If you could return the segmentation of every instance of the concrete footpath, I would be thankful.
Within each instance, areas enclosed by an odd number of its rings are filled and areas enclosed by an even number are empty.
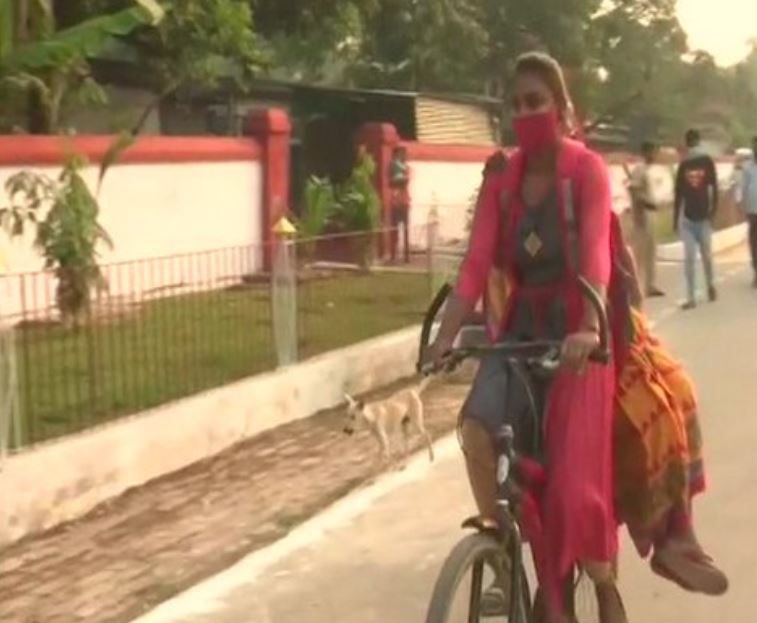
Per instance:
[[[439,445],[440,460],[431,467],[420,456],[404,475],[385,478],[370,489],[351,495],[286,538],[153,611],[134,623],[381,623],[388,621],[422,622],[434,579],[449,549],[462,534],[458,524],[471,510],[472,504],[456,440],[450,437]],[[691,595],[653,575],[626,540],[623,548],[621,578],[631,622],[658,623],[683,620],[687,623],[744,623],[752,620],[757,604],[753,574],[757,564],[757,538],[753,530],[757,513],[757,419],[751,417],[757,392],[753,381],[757,348],[757,292],[749,287],[750,273],[739,256],[721,262],[721,299],[715,304],[704,304],[692,312],[678,312],[675,304],[680,292],[680,265],[663,267],[663,285],[672,295],[650,305],[659,333],[686,365],[699,387],[710,491],[696,503],[696,521],[702,540],[731,577],[732,587],[727,596],[717,599]]]

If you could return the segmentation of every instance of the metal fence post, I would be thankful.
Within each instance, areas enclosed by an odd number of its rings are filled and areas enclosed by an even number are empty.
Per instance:
[[[16,350],[16,337],[14,327],[10,319],[4,316],[2,306],[2,300],[0,297],[0,472],[2,470],[5,459],[10,448],[20,449],[22,440],[22,433],[20,417],[19,384]],[[0,276],[5,272],[5,259],[0,255]]]
[[[298,361],[297,300],[297,276],[296,245],[294,239],[296,229],[286,217],[282,217],[274,227],[273,232],[275,236],[272,267],[272,319],[274,339],[278,366],[290,365]]]

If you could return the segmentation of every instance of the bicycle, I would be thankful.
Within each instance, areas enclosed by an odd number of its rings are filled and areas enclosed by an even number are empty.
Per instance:
[[[498,501],[498,528],[494,531],[483,526],[474,518],[464,521],[462,528],[476,530],[458,542],[446,559],[434,587],[426,618],[426,623],[479,623],[481,619],[500,618],[512,623],[533,623],[539,620],[540,601],[532,597],[524,562],[524,544],[516,516],[518,485],[516,475],[519,460],[514,441],[515,437],[513,427],[505,424],[495,437],[497,464]],[[525,382],[534,374],[553,374],[558,368],[562,343],[558,341],[533,341],[487,345],[472,345],[454,348],[445,358],[444,371],[452,371],[467,359],[495,353],[501,355],[512,372],[527,370]],[[592,623],[598,620],[598,611],[592,583],[578,566],[566,581],[564,596],[566,611],[579,623]],[[597,313],[600,327],[600,346],[591,357],[592,361],[606,364],[610,362],[608,321],[603,301],[587,281],[579,279],[582,291]],[[437,316],[451,291],[449,284],[445,284],[436,295],[425,316],[421,333],[418,372],[431,374],[441,371],[422,362],[429,344],[431,333]],[[494,583],[508,583],[503,588],[505,612],[486,610],[482,603],[484,573],[488,568],[494,573]],[[453,606],[457,592],[470,571],[471,581],[465,618],[453,617]],[[531,416],[537,421],[536,403],[531,401]],[[533,426],[534,430],[538,436],[539,426]]]

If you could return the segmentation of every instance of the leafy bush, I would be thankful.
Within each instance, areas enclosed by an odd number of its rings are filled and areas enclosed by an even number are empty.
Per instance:
[[[298,230],[301,237],[315,237],[326,233],[359,232],[374,231],[380,224],[380,200],[374,185],[374,175],[376,166],[371,156],[361,149],[355,166],[349,178],[341,184],[334,185],[330,180],[313,176],[308,179],[305,189],[305,214],[298,224]]]
[[[298,223],[298,232],[301,237],[310,238],[321,235],[333,216],[337,202],[334,187],[328,179],[311,176],[306,183],[304,196],[306,207],[305,213]]]
[[[380,220],[380,200],[374,184],[374,177],[376,166],[371,156],[361,149],[356,165],[347,181],[342,186],[339,194],[340,200],[337,204],[335,220],[343,231],[372,231],[378,228]]]
[[[21,171],[8,179],[5,186],[10,202],[10,206],[0,209],[0,225],[13,237],[23,236],[27,225],[31,225],[36,233],[34,245],[44,259],[44,268],[52,271],[57,279],[56,304],[65,326],[78,326],[89,307],[92,291],[105,288],[106,284],[98,263],[98,247],[101,243],[112,248],[112,241],[99,222],[99,205],[96,197],[90,190],[82,176],[82,170],[87,164],[85,159],[75,154],[66,157],[62,170],[56,179],[32,171]],[[107,170],[115,161],[120,153],[132,143],[134,137],[125,133],[115,141],[106,154],[100,167],[99,180],[100,184]]]

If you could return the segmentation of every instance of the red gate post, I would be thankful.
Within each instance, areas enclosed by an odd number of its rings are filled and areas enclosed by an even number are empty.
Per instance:
[[[383,258],[390,248],[391,208],[391,193],[388,168],[392,157],[392,151],[400,142],[400,137],[394,125],[386,123],[368,123],[360,128],[356,137],[358,144],[364,146],[376,164],[375,185],[379,196],[381,208],[381,226],[383,233],[379,241],[379,256]]]
[[[247,132],[259,142],[262,150],[262,177],[261,234],[263,247],[263,270],[267,272],[271,269],[272,250],[275,239],[274,228],[281,218],[286,216],[289,210],[290,164],[290,151],[291,123],[286,111],[274,108],[257,110],[251,113],[247,123]]]

